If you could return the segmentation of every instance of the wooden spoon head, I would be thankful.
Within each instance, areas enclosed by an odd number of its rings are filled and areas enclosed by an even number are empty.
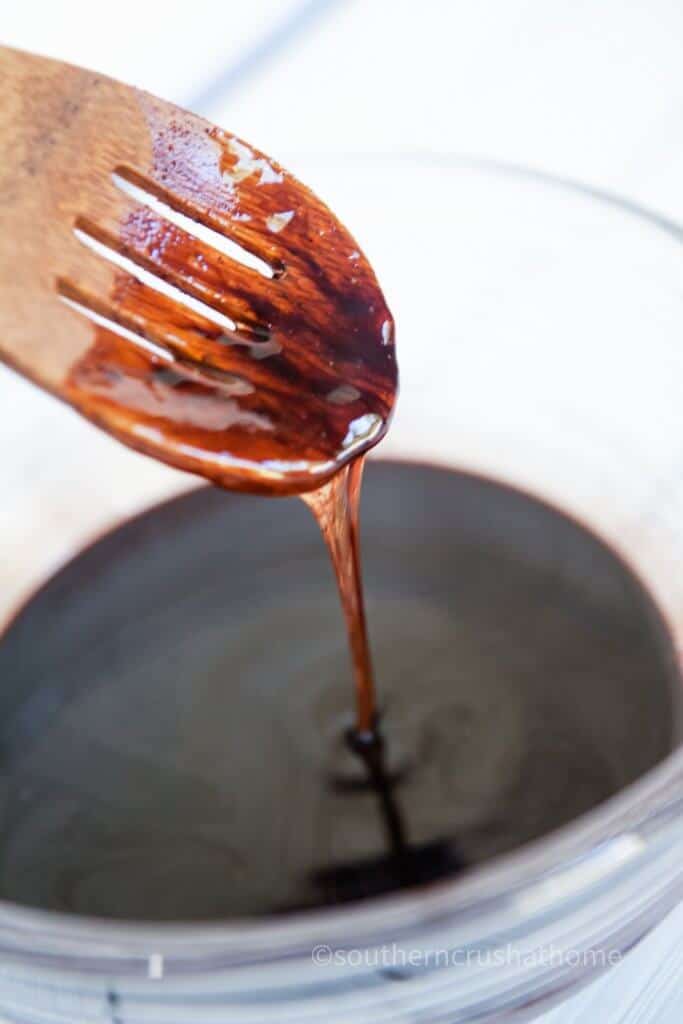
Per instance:
[[[386,431],[395,400],[397,381],[393,322],[372,269],[354,239],[321,201],[274,161],[251,146],[195,116],[137,90],[75,68],[0,49],[0,120],[0,130],[18,135],[13,166],[0,172],[0,210],[12,201],[12,215],[0,241],[0,355],[67,400],[90,419],[132,447],[233,489],[292,494],[317,487],[349,459],[375,444]],[[51,146],[36,150],[46,131],[51,132]]]

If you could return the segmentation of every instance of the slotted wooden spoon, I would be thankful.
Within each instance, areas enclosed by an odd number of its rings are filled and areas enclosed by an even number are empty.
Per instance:
[[[150,95],[86,70],[0,47],[0,358],[131,447],[234,489],[283,494],[311,490],[383,436],[395,401],[396,375],[392,319],[371,268],[351,235],[319,200],[274,161],[221,129]]]

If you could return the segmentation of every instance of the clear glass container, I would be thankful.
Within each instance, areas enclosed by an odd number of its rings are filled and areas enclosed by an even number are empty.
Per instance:
[[[374,264],[397,322],[402,389],[395,421],[379,455],[456,467],[522,488],[585,524],[626,562],[653,596],[678,650],[683,642],[683,496],[680,385],[683,366],[680,228],[612,197],[522,170],[431,157],[361,156],[327,161],[299,154],[283,161],[326,200],[352,230]],[[517,1013],[533,1016],[623,956],[683,895],[683,753],[677,748],[662,763],[594,810],[548,836],[474,869],[461,878],[342,909],[287,915],[271,920],[204,925],[114,923],[0,904],[0,1016],[33,1023],[113,1020],[127,1024],[186,1022],[407,1024],[506,1019]],[[5,372],[0,384],[15,412],[13,469],[18,478],[35,458],[30,506],[43,509],[53,531],[28,530],[19,497],[3,511],[3,535],[27,556],[14,561],[2,607],[7,608],[93,532],[189,481],[127,452]],[[41,431],[41,457],[29,456],[33,415],[55,428]],[[78,447],[68,464],[73,483],[65,501],[64,445]]]

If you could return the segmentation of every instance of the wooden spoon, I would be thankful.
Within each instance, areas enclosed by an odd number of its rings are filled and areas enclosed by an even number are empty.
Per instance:
[[[131,447],[233,489],[278,494],[311,491],[384,436],[393,407],[397,381],[392,319],[371,268],[351,235],[316,197],[274,161],[228,133],[146,93],[86,70],[0,47],[0,358]]]

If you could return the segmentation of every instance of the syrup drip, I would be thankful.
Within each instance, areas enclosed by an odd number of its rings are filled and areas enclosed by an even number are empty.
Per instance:
[[[361,742],[375,733],[377,712],[372,661],[368,637],[362,581],[359,536],[359,508],[364,459],[360,457],[349,465],[345,466],[328,482],[318,489],[301,496],[315,517],[327,546],[335,573],[348,634],[356,696],[356,733]]]

